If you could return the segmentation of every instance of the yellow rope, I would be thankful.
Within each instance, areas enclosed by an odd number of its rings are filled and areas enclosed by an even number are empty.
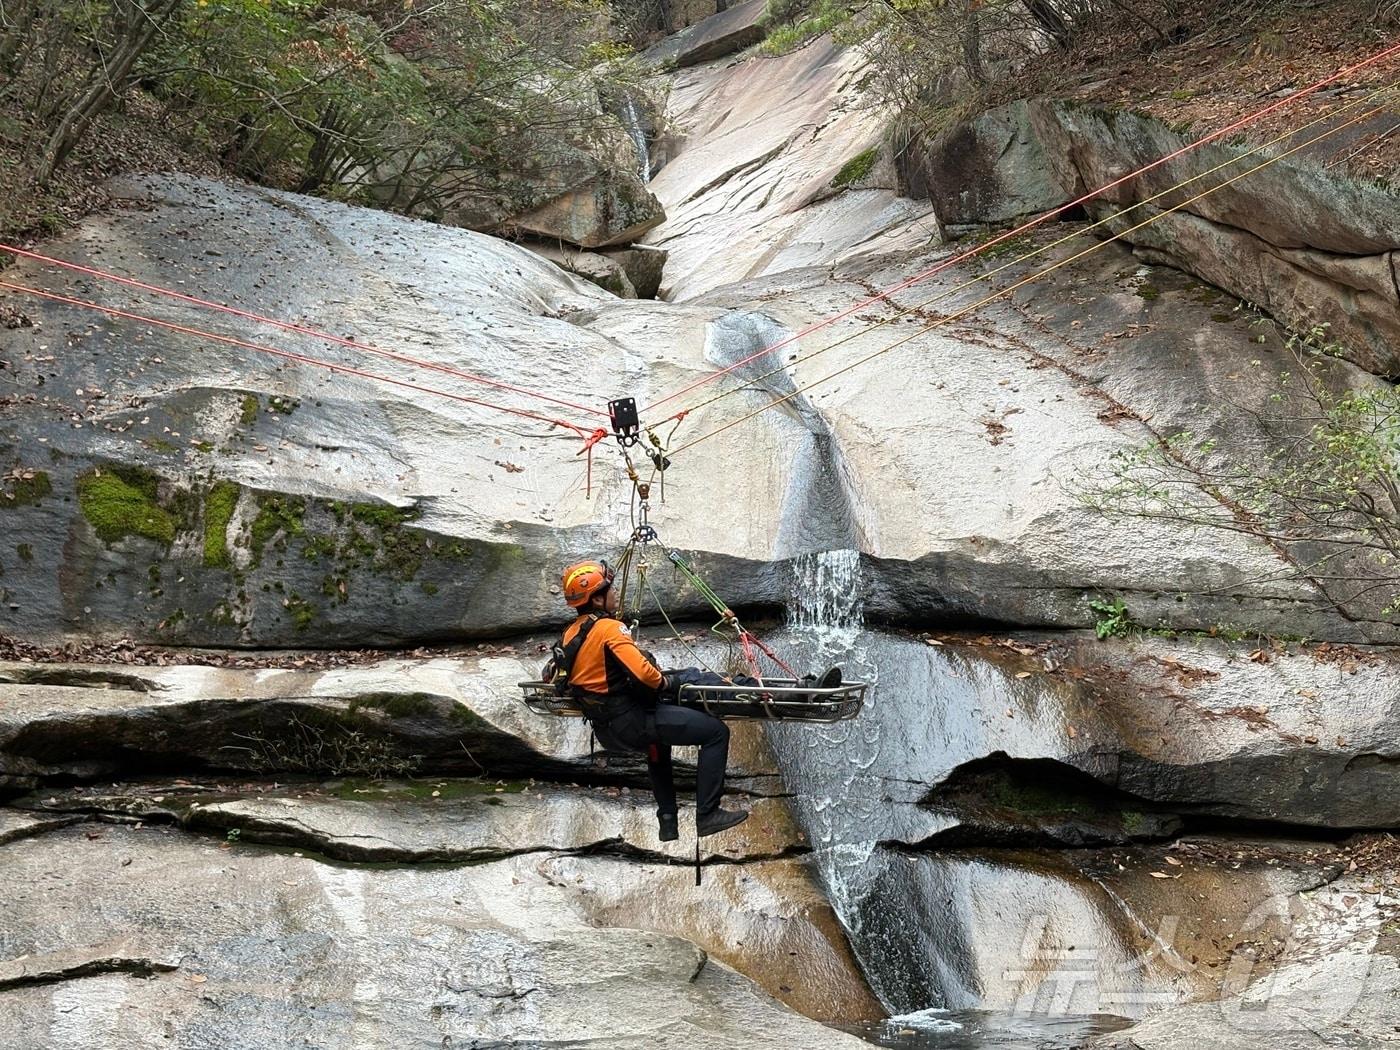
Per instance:
[[[675,449],[674,456],[800,394],[887,353],[932,330],[962,318],[1036,280],[1202,199],[1329,136],[1372,117],[1383,110],[1385,106],[1377,106],[1288,149],[1190,198],[1170,207],[1075,254],[1058,261],[971,305],[939,319],[888,345],[810,383],[802,385],[762,406]],[[1023,261],[1101,226],[1202,177],[1325,120],[1332,119],[1342,107],[1249,152],[1105,219],[1084,230],[1080,230],[935,297],[932,302],[977,283]],[[852,334],[835,343],[798,358],[788,365],[800,363],[922,307],[908,307],[900,313]],[[1374,92],[1359,102],[1367,102],[1400,86],[1399,82]],[[713,397],[690,410],[694,411],[741,389],[736,388]],[[785,370],[784,366],[746,383],[751,383]]]

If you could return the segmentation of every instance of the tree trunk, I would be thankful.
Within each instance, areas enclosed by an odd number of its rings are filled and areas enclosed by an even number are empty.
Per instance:
[[[0,0],[0,31],[4,32],[0,39],[0,71],[11,77],[17,76],[23,65],[19,62],[22,46],[29,38],[36,17],[38,4],[37,0],[17,4],[12,1],[7,5],[4,0]]]
[[[1054,40],[1057,46],[1063,49],[1067,47],[1071,31],[1069,25],[1060,13],[1049,0],[1024,0],[1025,8],[1042,30]]]
[[[110,106],[120,92],[129,86],[132,70],[163,24],[176,10],[184,0],[153,0],[147,8],[135,0],[118,0],[123,18],[118,28],[119,36],[109,58],[94,69],[78,98],[69,108],[48,140],[36,169],[36,180],[42,185],[49,181],[87,131],[94,119]]]
[[[987,84],[987,77],[982,63],[980,31],[980,17],[977,7],[977,0],[968,0],[965,11],[966,17],[962,33],[963,65],[971,82],[980,86]]]

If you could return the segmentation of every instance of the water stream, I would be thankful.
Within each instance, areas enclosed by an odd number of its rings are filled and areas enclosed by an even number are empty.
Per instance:
[[[1022,755],[1045,754],[1045,742],[1064,740],[1065,712],[994,662],[908,637],[865,630],[861,611],[861,555],[853,550],[832,550],[794,558],[788,621],[778,643],[814,670],[840,663],[847,679],[872,683],[861,718],[830,726],[774,726],[770,735],[801,822],[815,848],[814,863],[872,988],[892,1017],[886,1022],[849,1028],[872,1042],[890,1047],[1070,1050],[1094,1034],[1126,1026],[1127,1019],[1100,1014],[1100,986],[1131,968],[1127,942],[1114,927],[1115,907],[1051,854],[1017,863],[964,851],[954,856],[903,849],[948,826],[953,819],[919,805],[927,790],[957,765],[999,750]]]
[[[638,175],[643,184],[650,183],[651,165],[645,127],[640,109],[634,97],[630,95],[624,95],[620,107],[620,117],[625,130],[635,147],[638,159]]]

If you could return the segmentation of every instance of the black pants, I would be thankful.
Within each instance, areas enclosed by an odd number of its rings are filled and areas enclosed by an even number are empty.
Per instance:
[[[748,687],[759,685],[758,679],[740,675],[729,680],[716,673],[695,668],[686,668],[664,671],[671,687],[666,695],[674,699],[678,698],[680,689],[683,685],[693,685],[714,686],[731,685]]]
[[[662,702],[655,710],[655,748],[647,733],[647,713],[640,705],[598,728],[598,737],[607,748],[617,744],[626,749],[646,754],[659,816],[675,815],[677,810],[672,761],[672,746],[699,746],[696,795],[698,815],[704,815],[714,811],[721,804],[730,730],[723,722],[702,712]]]

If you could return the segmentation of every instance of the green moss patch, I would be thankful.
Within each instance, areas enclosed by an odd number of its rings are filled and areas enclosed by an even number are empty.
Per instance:
[[[21,561],[28,563],[33,561],[33,556],[32,545],[25,543],[17,544],[16,550]]]
[[[80,506],[83,514],[103,543],[114,543],[128,536],[140,536],[168,546],[174,541],[176,526],[175,518],[158,504],[156,497],[157,480],[154,475],[136,468],[120,468],[105,472],[96,471],[79,478],[77,485]]]
[[[429,550],[423,533],[406,527],[422,515],[418,507],[402,508],[380,503],[337,503],[332,505],[332,511],[340,522],[349,527],[349,533],[340,552],[348,567],[366,565],[378,570],[387,571],[406,581],[415,578]]]
[[[869,175],[879,156],[879,147],[871,147],[847,161],[832,179],[830,185],[836,188],[845,187],[859,182]]]
[[[250,534],[251,547],[255,564],[260,560],[268,544],[278,539],[284,545],[290,538],[304,535],[305,502],[298,498],[282,496],[265,495],[260,497],[259,512],[252,524]]]
[[[254,424],[259,416],[260,406],[258,398],[252,394],[247,394],[242,401],[240,420],[243,426],[250,426]]]
[[[52,494],[52,483],[46,472],[25,470],[12,473],[9,485],[0,495],[0,509],[10,509],[22,506],[37,504]]]
[[[305,632],[314,621],[318,611],[316,607],[294,593],[284,603],[292,619],[295,629],[299,632]]]
[[[205,507],[205,516],[203,558],[205,566],[227,569],[232,565],[227,542],[227,530],[234,512],[240,489],[236,483],[229,481],[220,481],[214,485],[208,496]]]

